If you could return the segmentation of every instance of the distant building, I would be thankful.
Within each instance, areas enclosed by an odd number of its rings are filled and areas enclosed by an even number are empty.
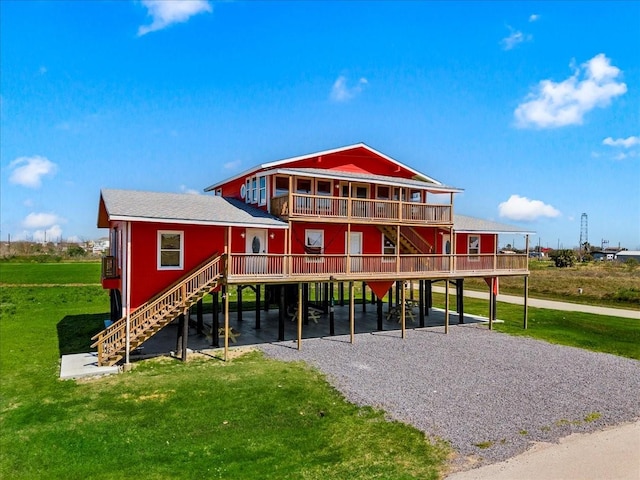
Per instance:
[[[623,263],[630,259],[634,259],[640,262],[640,251],[622,250],[624,251],[619,251],[615,256],[614,258],[616,261],[623,262]]]

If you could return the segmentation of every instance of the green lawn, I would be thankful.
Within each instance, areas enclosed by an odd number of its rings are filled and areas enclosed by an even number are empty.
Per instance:
[[[101,264],[97,262],[41,263],[18,263],[0,262],[0,284],[10,284],[14,285],[21,284],[100,284]]]
[[[87,350],[90,335],[100,329],[108,309],[108,295],[98,286],[71,286],[35,287],[31,283],[85,283],[81,278],[74,279],[64,275],[67,265],[30,267],[31,273],[18,275],[26,285],[0,289],[0,478],[46,479],[197,478],[399,478],[437,479],[451,450],[443,442],[429,443],[421,432],[407,425],[386,421],[382,412],[349,404],[317,372],[302,364],[283,363],[265,359],[256,351],[227,362],[197,357],[185,364],[173,359],[146,360],[126,374],[83,382],[58,380],[60,354]]]
[[[628,357],[640,360],[640,321],[635,319],[619,318],[579,312],[568,312],[528,307],[528,328],[523,330],[523,306],[497,302],[497,318],[505,321],[493,324],[496,330],[514,335],[527,336],[550,342]],[[488,317],[488,300],[476,299],[465,297],[464,302],[464,312]],[[434,306],[444,308],[444,294],[433,294]],[[450,309],[455,310],[455,296],[450,296]]]

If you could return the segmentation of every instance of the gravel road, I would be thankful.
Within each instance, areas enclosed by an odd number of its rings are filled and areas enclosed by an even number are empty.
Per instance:
[[[301,351],[296,350],[294,342],[259,345],[267,356],[288,361],[306,361],[326,374],[330,382],[352,403],[384,409],[389,417],[412,425],[428,434],[448,440],[460,454],[456,461],[459,468],[502,461],[524,451],[535,441],[555,441],[574,432],[588,432],[640,418],[640,361],[503,334],[477,325],[455,325],[445,335],[442,327],[408,330],[404,341],[398,332],[380,332],[357,335],[354,344],[348,343],[348,335],[304,340]]]

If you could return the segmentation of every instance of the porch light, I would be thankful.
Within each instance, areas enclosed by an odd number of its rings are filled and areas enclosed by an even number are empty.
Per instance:
[[[275,238],[275,234],[274,232],[270,232],[269,234],[269,238],[273,240]]]
[[[244,231],[240,233],[241,238],[242,238],[244,239],[246,235]]]

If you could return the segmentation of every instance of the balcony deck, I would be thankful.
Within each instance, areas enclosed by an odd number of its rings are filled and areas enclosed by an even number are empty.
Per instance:
[[[435,279],[469,277],[473,276],[482,277],[528,275],[528,259],[526,255],[481,254],[477,255],[402,255],[398,256],[378,255],[331,255],[231,254],[228,266],[227,279],[229,283],[239,284],[246,283],[273,283],[371,280],[414,279]]]
[[[320,218],[324,221],[348,223],[349,222],[383,224],[395,223],[417,225],[452,225],[452,205],[431,204],[402,201],[309,195],[305,194],[292,193],[290,205],[290,195],[275,197],[271,200],[271,213],[281,218],[312,221]]]

